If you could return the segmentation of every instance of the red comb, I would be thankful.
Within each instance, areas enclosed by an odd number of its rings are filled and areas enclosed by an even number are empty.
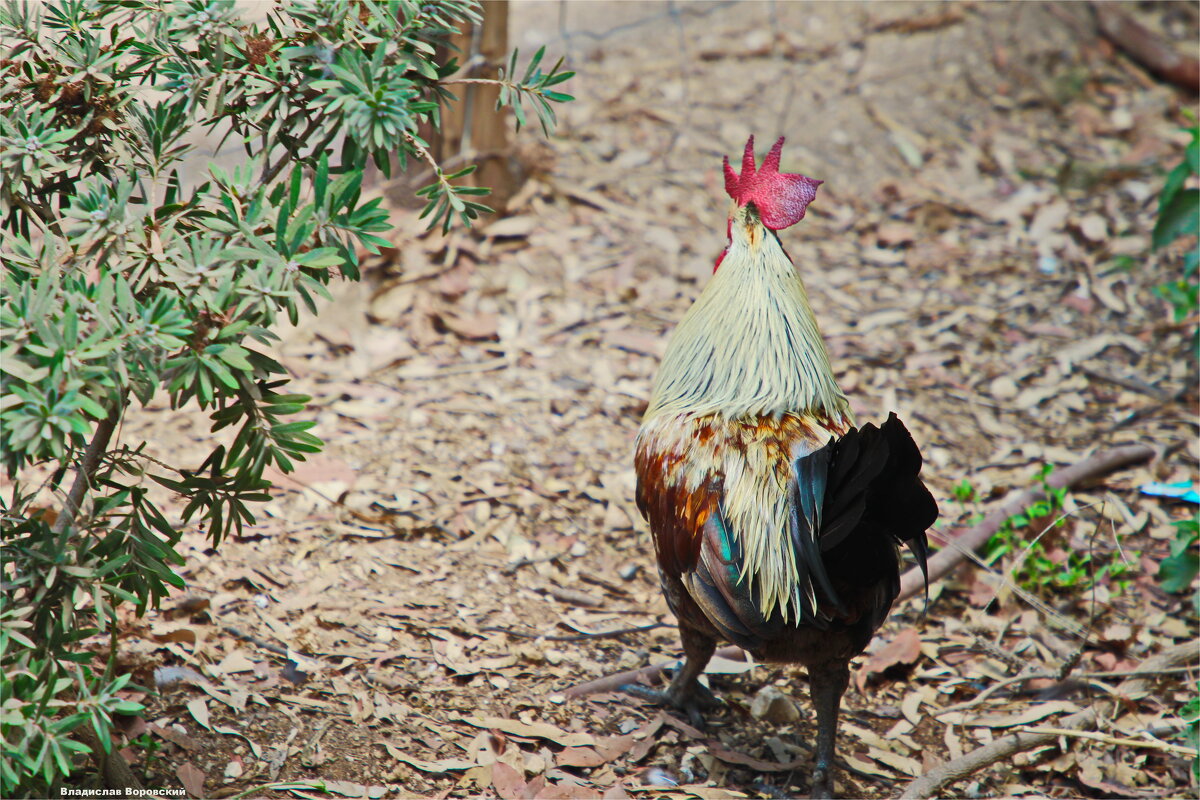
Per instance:
[[[768,153],[760,169],[755,169],[754,137],[750,136],[745,146],[741,175],[736,174],[730,165],[728,156],[724,160],[725,187],[728,194],[741,206],[753,202],[765,227],[772,230],[779,230],[790,226],[803,219],[807,206],[815,199],[817,187],[823,182],[797,174],[785,174],[779,172],[781,152],[785,139],[781,136]]]

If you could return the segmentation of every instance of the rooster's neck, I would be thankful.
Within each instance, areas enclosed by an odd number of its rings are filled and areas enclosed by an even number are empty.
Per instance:
[[[646,418],[668,413],[717,414],[731,419],[751,415],[812,414],[833,420],[849,418],[848,402],[835,381],[828,355],[798,273],[774,234],[758,225],[744,226],[734,223],[730,245],[713,277],[673,333],[662,363]]]

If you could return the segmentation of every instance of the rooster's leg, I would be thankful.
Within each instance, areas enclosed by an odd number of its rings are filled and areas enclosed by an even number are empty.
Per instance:
[[[716,648],[716,641],[707,635],[681,623],[679,629],[685,655],[684,663],[674,677],[669,687],[663,691],[656,691],[640,685],[632,684],[621,687],[623,691],[651,701],[676,708],[687,713],[690,722],[697,727],[704,727],[703,711],[719,707],[720,701],[697,680],[703,673]]]
[[[817,717],[817,735],[816,758],[812,781],[811,798],[833,798],[833,767],[840,701],[849,680],[848,662],[833,661],[809,667],[810,691]]]

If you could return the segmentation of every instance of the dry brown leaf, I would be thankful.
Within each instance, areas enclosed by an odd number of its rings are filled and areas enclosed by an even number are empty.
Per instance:
[[[184,733],[167,726],[163,726],[151,724],[148,729],[167,741],[172,743],[185,750],[197,750],[203,747],[202,743]]]
[[[868,657],[866,662],[856,675],[856,681],[861,691],[870,675],[883,672],[890,667],[899,664],[913,664],[921,655],[921,643],[919,634],[912,628],[906,628],[897,633],[889,642]]]
[[[325,779],[323,782],[325,790],[345,797],[360,798],[374,798],[381,797],[387,791],[385,787],[379,786],[368,786],[350,781]]]
[[[921,722],[922,715],[919,710],[924,698],[917,692],[910,692],[905,697],[901,705],[901,710],[905,718],[913,725],[917,725]]]
[[[570,733],[548,723],[525,723],[517,720],[494,717],[471,717],[459,717],[458,720],[478,728],[491,729],[518,736],[543,739],[565,747],[582,747],[593,746],[597,741],[591,734]]]
[[[632,734],[636,742],[630,750],[629,759],[633,764],[639,762],[657,745],[657,735],[665,723],[665,715],[661,713],[650,720],[640,729]]]
[[[545,786],[534,795],[534,800],[574,800],[578,798],[582,800],[599,800],[603,797],[599,790],[571,776],[563,778],[556,782],[547,782]]]
[[[636,734],[631,733],[623,736],[603,737],[598,737],[596,741],[595,750],[606,762],[617,759],[629,752],[636,742]]]
[[[224,704],[237,713],[244,712],[249,696],[249,691],[235,686],[227,692],[222,692],[216,689],[211,683],[207,681],[198,685],[204,692],[214,699]]]
[[[915,759],[903,756],[891,750],[869,747],[868,754],[873,760],[913,777],[921,775],[921,763]]]
[[[895,772],[882,770],[877,764],[862,758],[855,753],[842,752],[838,755],[851,771],[866,776],[894,780],[896,776]]]
[[[444,311],[439,316],[440,321],[446,328],[465,339],[472,340],[493,340],[497,338],[499,316],[493,313],[478,312],[473,314],[461,314],[456,312]]]
[[[252,672],[255,668],[255,663],[249,659],[244,650],[238,649],[230,652],[222,659],[220,663],[214,666],[214,670],[223,674],[229,674],[245,672]]]
[[[1039,405],[1046,400],[1057,395],[1063,389],[1059,383],[1055,383],[1043,386],[1034,386],[1022,390],[1012,402],[1013,407],[1023,410],[1029,410]]]
[[[594,767],[607,762],[609,760],[599,754],[593,747],[568,747],[555,756],[556,765],[567,767]]]
[[[193,698],[187,702],[186,707],[193,718],[204,728],[208,730],[212,730],[209,711],[206,701],[202,698]]]
[[[343,491],[353,486],[357,479],[357,471],[342,459],[325,454],[309,455],[307,461],[293,461],[294,471],[285,473],[270,465],[264,472],[264,476],[277,485],[289,488],[300,489],[311,487],[334,499]]]
[[[603,800],[626,800],[631,797],[626,787],[623,783],[616,783],[605,791],[603,795]]]
[[[391,757],[424,772],[433,773],[442,773],[467,770],[477,765],[474,760],[466,759],[445,759],[430,761],[416,758],[406,754],[390,742],[385,740],[379,740]]]
[[[665,352],[666,344],[666,337],[658,336],[634,329],[619,329],[607,333],[604,338],[604,344],[615,348],[658,358]]]
[[[206,779],[206,774],[189,761],[177,766],[174,773],[190,796],[200,798],[205,797],[204,786]]]
[[[1055,714],[1076,712],[1080,709],[1077,704],[1067,701],[1050,701],[1028,706],[1021,711],[1010,714],[979,716],[963,712],[950,712],[936,715],[938,719],[944,722],[972,727],[1005,728],[1028,724]]]
[[[527,785],[522,773],[509,765],[498,761],[491,766],[491,785],[496,791],[499,796],[505,800],[519,800],[526,796],[525,791]]]

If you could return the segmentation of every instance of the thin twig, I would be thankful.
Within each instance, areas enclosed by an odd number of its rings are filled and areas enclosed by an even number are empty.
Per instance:
[[[94,484],[95,474],[108,450],[109,444],[122,416],[127,394],[122,392],[105,418],[99,422],[93,436],[77,468],[75,479],[68,493],[54,527],[56,532],[62,532],[73,524],[90,490]],[[82,725],[71,734],[90,749],[90,755],[102,775],[107,789],[123,789],[126,796],[137,796],[144,788],[120,752],[104,748],[94,730],[89,725]]]
[[[287,649],[283,647],[264,640],[233,625],[227,624],[222,624],[221,628],[227,633],[235,637],[249,642],[267,651],[286,658],[290,657]]]
[[[1164,404],[1172,402],[1179,399],[1176,394],[1165,390],[1160,387],[1152,385],[1140,379],[1123,377],[1104,373],[1090,368],[1084,365],[1077,365],[1077,369],[1089,377],[1127,389],[1153,398]]]
[[[294,157],[292,149],[285,146],[285,152],[281,154],[276,164],[265,169],[260,181],[261,185],[268,186]],[[322,116],[318,115],[312,119],[306,129],[295,141],[299,143],[305,142],[317,131],[324,120]]]
[[[1011,669],[1018,672],[1025,670],[1032,666],[1027,660],[1002,648],[998,645],[977,635],[975,641],[969,648],[1003,662]]]
[[[402,135],[406,143],[416,152],[429,164],[438,180],[442,183],[442,178],[443,172],[441,167],[428,150],[411,134],[403,131]]]
[[[439,81],[438,85],[464,84],[481,85],[496,85],[510,88],[515,90],[523,87],[513,82],[496,79],[472,78],[454,78]]]
[[[1013,684],[1042,679],[1056,679],[1058,671],[1047,671],[1018,675],[1007,678],[982,691],[971,700],[942,708],[934,712],[935,716],[957,711],[967,710],[980,704],[997,691]],[[1194,667],[1179,667],[1159,670],[1150,673],[1138,670],[1104,671],[1083,672],[1076,675],[1075,680],[1090,682],[1094,685],[1103,688],[1111,693],[1116,690],[1100,682],[1100,679],[1118,677],[1125,678],[1149,675],[1158,675],[1178,672],[1182,673],[1194,671]]]
[[[55,525],[55,532],[61,532],[73,523],[94,481],[95,474],[108,450],[108,446],[120,420],[125,406],[126,395],[122,394],[118,400],[110,409],[105,419],[100,421],[76,471],[75,479],[69,491]]]
[[[1004,737],[938,767],[911,782],[901,796],[901,800],[916,800],[939,794],[945,787],[995,763],[1019,753],[1052,743],[1058,738],[1058,734],[1018,732]],[[1196,658],[1195,642],[1187,642],[1173,646],[1146,660],[1138,668],[1136,672],[1154,674]],[[1105,698],[1088,708],[1058,720],[1058,728],[1076,730],[1095,724],[1097,719],[1110,713],[1117,703],[1116,698]],[[1140,677],[1126,680],[1118,686],[1116,692],[1118,697],[1137,696],[1148,689],[1153,679]]]
[[[970,700],[944,708],[934,712],[934,716],[939,716],[949,713],[963,711],[980,705],[984,702],[993,694],[1010,685],[1037,679],[1053,679],[1058,672],[1041,672],[1018,675],[1010,677],[995,684],[982,691]],[[1097,680],[1090,680],[1087,685],[1101,688],[1111,694],[1116,690]],[[1080,680],[1085,676],[1079,676]]]
[[[1194,748],[1171,744],[1155,740],[1147,740],[1113,737],[1099,732],[1051,727],[1040,727],[1021,727],[1020,732],[1035,734],[1051,734],[1055,736],[1060,736],[1093,740],[1116,746],[1122,746],[1146,748],[1176,753],[1194,758],[1200,753]]]

